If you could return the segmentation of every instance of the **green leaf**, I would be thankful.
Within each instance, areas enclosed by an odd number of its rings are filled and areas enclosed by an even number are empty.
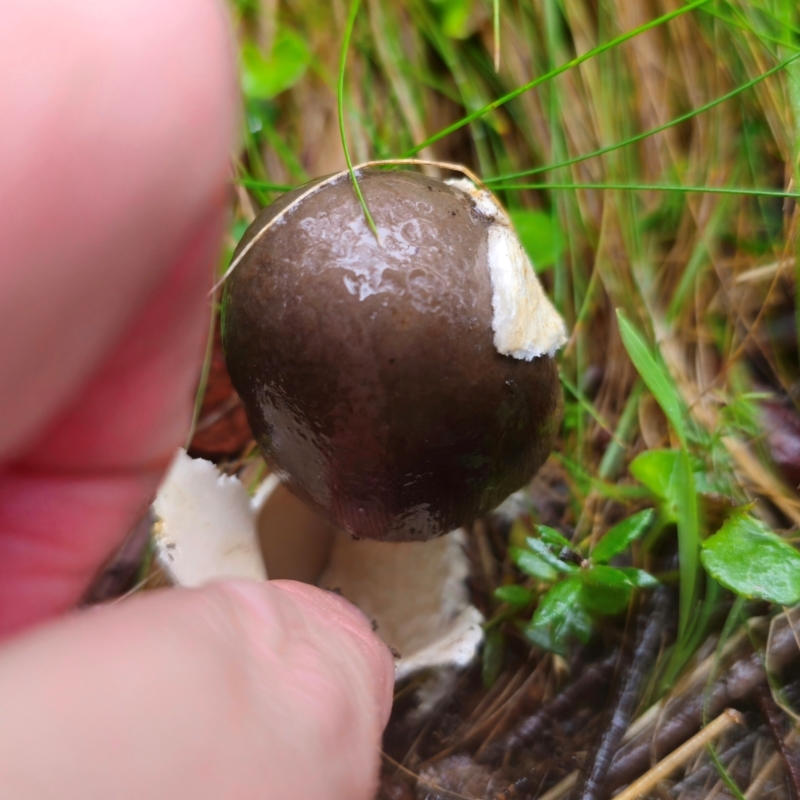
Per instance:
[[[553,547],[573,549],[570,541],[563,536],[560,532],[548,526],[542,525],[537,525],[536,528],[542,541]]]
[[[558,579],[558,572],[540,557],[529,550],[524,548],[514,547],[509,547],[509,555],[518,568],[527,574],[544,582],[552,583]]]
[[[515,585],[500,586],[495,590],[494,595],[500,601],[519,606],[526,606],[533,602],[534,596],[533,592],[521,586]]]
[[[678,535],[680,579],[679,639],[683,639],[697,618],[694,614],[699,591],[700,565],[699,557],[700,549],[699,516],[694,476],[687,449],[678,450],[653,450],[642,453],[633,460],[629,467],[631,474],[645,485],[661,502],[661,510],[667,520],[676,523]]]
[[[701,557],[704,567],[718,582],[740,596],[765,600],[782,605],[792,605],[800,601],[800,553],[793,547],[744,510],[731,515],[719,531],[704,542]]]
[[[661,583],[653,576],[644,570],[631,567],[623,567],[618,569],[625,574],[629,581],[632,587],[647,589],[654,588]]]
[[[617,317],[622,340],[628,354],[641,377],[672,425],[681,443],[685,446],[686,438],[686,430],[684,421],[685,409],[672,379],[665,367],[652,352],[642,337],[625,317],[621,310],[617,310]]]
[[[458,39],[463,39],[470,35],[471,31],[469,24],[472,16],[473,6],[473,0],[433,0],[434,4],[439,7],[441,16],[441,28],[446,37]]]
[[[525,547],[526,538],[531,534],[531,527],[522,520],[518,518],[513,523],[509,532],[508,540],[509,544],[521,548]]]
[[[237,244],[241,239],[249,226],[249,223],[245,220],[235,220],[231,226],[230,235],[233,241]]]
[[[310,61],[310,52],[304,39],[292,31],[285,28],[278,34],[270,56],[266,58],[252,41],[245,42],[241,49],[242,87],[245,96],[250,99],[269,100],[294,85],[303,75]]]
[[[699,594],[700,572],[700,551],[699,512],[693,472],[691,466],[688,452],[685,447],[680,450],[670,486],[670,491],[673,498],[676,516],[680,578],[679,641],[685,641],[693,627],[700,618],[696,615],[696,607]]]
[[[609,530],[592,551],[590,555],[591,560],[596,564],[606,563],[629,547],[631,543],[642,536],[651,525],[655,515],[654,509],[646,509],[627,518]]]
[[[602,615],[617,615],[629,605],[632,586],[629,579],[622,570],[611,567],[601,565],[584,570],[579,573],[584,585],[582,600],[585,608],[594,613]]]
[[[579,573],[585,585],[590,586],[599,586],[616,589],[630,589],[632,585],[629,578],[622,569],[617,568],[604,565],[598,565],[583,570]]]
[[[633,459],[629,466],[630,474],[650,490],[662,503],[664,512],[670,520],[674,521],[676,517],[676,476],[681,455],[679,450],[647,450]]]
[[[500,674],[504,663],[505,647],[505,637],[500,628],[494,628],[487,633],[483,649],[482,660],[482,680],[484,688],[488,689],[495,683]]]
[[[585,643],[590,639],[592,628],[592,620],[583,603],[583,583],[578,577],[570,577],[551,588],[541,600],[530,624],[525,633],[529,640],[546,650],[565,656],[569,640],[576,639]]]
[[[517,209],[509,211],[509,215],[516,233],[536,272],[542,272],[555,264],[563,254],[565,247],[564,239],[556,220],[549,214],[541,211],[529,209]]]
[[[596,615],[603,616],[614,616],[619,614],[627,608],[630,602],[631,590],[630,586],[612,587],[601,585],[584,586],[582,601],[586,610]]]
[[[532,537],[528,537],[525,541],[531,550],[554,569],[562,573],[573,572],[577,569],[576,565],[565,562],[553,554],[548,545],[539,539]]]
[[[404,158],[410,157],[455,131],[482,117],[488,112],[504,104],[544,83],[551,81],[560,74],[621,45],[622,43],[651,29],[662,25],[678,16],[689,12],[705,3],[709,0],[694,0],[688,3],[648,22],[605,42],[591,50],[587,50],[577,57],[561,64],[548,72],[538,75],[535,79],[494,100],[488,105],[477,109],[413,147],[404,154]],[[439,0],[444,3],[448,0]]]

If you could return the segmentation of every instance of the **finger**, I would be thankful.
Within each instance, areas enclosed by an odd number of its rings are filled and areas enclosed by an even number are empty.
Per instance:
[[[199,242],[182,259],[110,359],[98,371],[78,398],[48,427],[27,458],[11,465],[0,476],[0,638],[74,606],[83,596],[101,564],[109,558],[149,504],[164,468],[188,426],[204,328],[209,324],[203,298],[207,284],[197,277],[207,273],[219,232],[219,224],[209,223]]]
[[[0,3],[0,86],[8,131],[0,155],[0,335],[13,344],[0,352],[0,461],[6,464],[0,475],[0,635],[73,606],[83,594],[101,562],[111,554],[149,502],[161,471],[186,432],[209,312],[206,295],[221,233],[228,155],[233,136],[236,100],[229,34],[219,4],[213,0],[123,0],[110,4],[94,0],[61,0],[50,5],[44,19],[29,2]],[[49,423],[33,440],[33,429]]]
[[[235,120],[235,96],[230,40],[221,5],[217,0],[116,0],[54,0],[43,15],[39,4],[13,0],[0,4],[0,91],[3,100],[4,131],[0,162],[0,339],[8,344],[0,352],[0,454],[19,449],[90,377],[192,238],[196,239],[223,192]]]
[[[368,800],[376,789],[380,734],[391,702],[392,664],[386,648],[374,637],[364,616],[340,598],[309,587],[233,582],[201,589],[154,592],[117,606],[86,612],[44,628],[0,650],[0,784],[8,796],[44,800],[69,796],[90,800],[202,798]]]

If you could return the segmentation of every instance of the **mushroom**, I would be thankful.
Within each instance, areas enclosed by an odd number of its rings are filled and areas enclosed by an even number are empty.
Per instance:
[[[222,304],[222,337],[228,368],[264,456],[291,491],[351,535],[389,541],[426,540],[455,529],[494,507],[527,482],[546,459],[552,447],[561,413],[561,391],[553,355],[566,339],[564,323],[544,293],[505,213],[490,193],[463,179],[445,182],[408,171],[359,170],[360,187],[377,226],[377,238],[369,228],[348,176],[318,181],[284,195],[254,221],[239,245],[240,261],[226,283]]]
[[[440,671],[447,674],[471,664],[483,640],[483,615],[471,603],[468,589],[469,561],[464,545],[464,531],[457,531],[429,542],[391,543],[368,541],[355,542],[329,524],[295,497],[271,474],[261,484],[252,499],[237,478],[222,474],[212,462],[192,458],[182,449],[175,456],[153,504],[155,554],[168,579],[177,586],[194,587],[225,578],[280,579],[297,580],[337,591],[360,608],[373,622],[380,637],[396,651],[395,676],[397,681],[419,672]]]

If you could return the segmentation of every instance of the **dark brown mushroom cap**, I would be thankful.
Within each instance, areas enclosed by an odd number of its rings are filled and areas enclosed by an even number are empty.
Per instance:
[[[451,530],[489,510],[527,482],[550,454],[560,417],[561,394],[556,365],[546,354],[528,362],[500,354],[493,345],[492,286],[487,261],[488,220],[464,191],[409,171],[364,171],[359,174],[360,186],[380,232],[380,246],[369,228],[347,175],[303,199],[257,241],[228,279],[223,298],[223,340],[229,370],[263,454],[296,494],[354,535],[385,540],[424,540]],[[240,244],[238,252],[272,219],[309,186],[290,192],[259,215]]]

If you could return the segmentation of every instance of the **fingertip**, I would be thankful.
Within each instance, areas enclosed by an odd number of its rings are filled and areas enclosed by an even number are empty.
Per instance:
[[[274,598],[276,594],[290,600],[305,618],[313,619],[324,628],[336,628],[346,634],[349,643],[353,644],[353,654],[361,658],[367,687],[376,706],[381,729],[386,726],[391,712],[394,682],[394,662],[388,646],[374,633],[370,622],[361,610],[338,594],[296,581],[276,580],[264,583],[236,581],[230,583],[230,587],[253,605],[257,612],[271,616],[274,612]]]
[[[372,661],[361,644],[364,625],[355,615],[307,589],[231,580],[199,589],[146,592],[119,605],[75,614],[6,643],[0,650],[0,773],[9,796],[54,800],[63,796],[106,797],[109,783],[126,787],[126,796],[165,800],[180,797],[211,800],[221,797],[261,797],[266,790],[271,798],[324,797],[334,800],[369,800],[377,788],[381,723],[372,696],[379,657]],[[41,761],[48,763],[48,771],[37,768]]]

